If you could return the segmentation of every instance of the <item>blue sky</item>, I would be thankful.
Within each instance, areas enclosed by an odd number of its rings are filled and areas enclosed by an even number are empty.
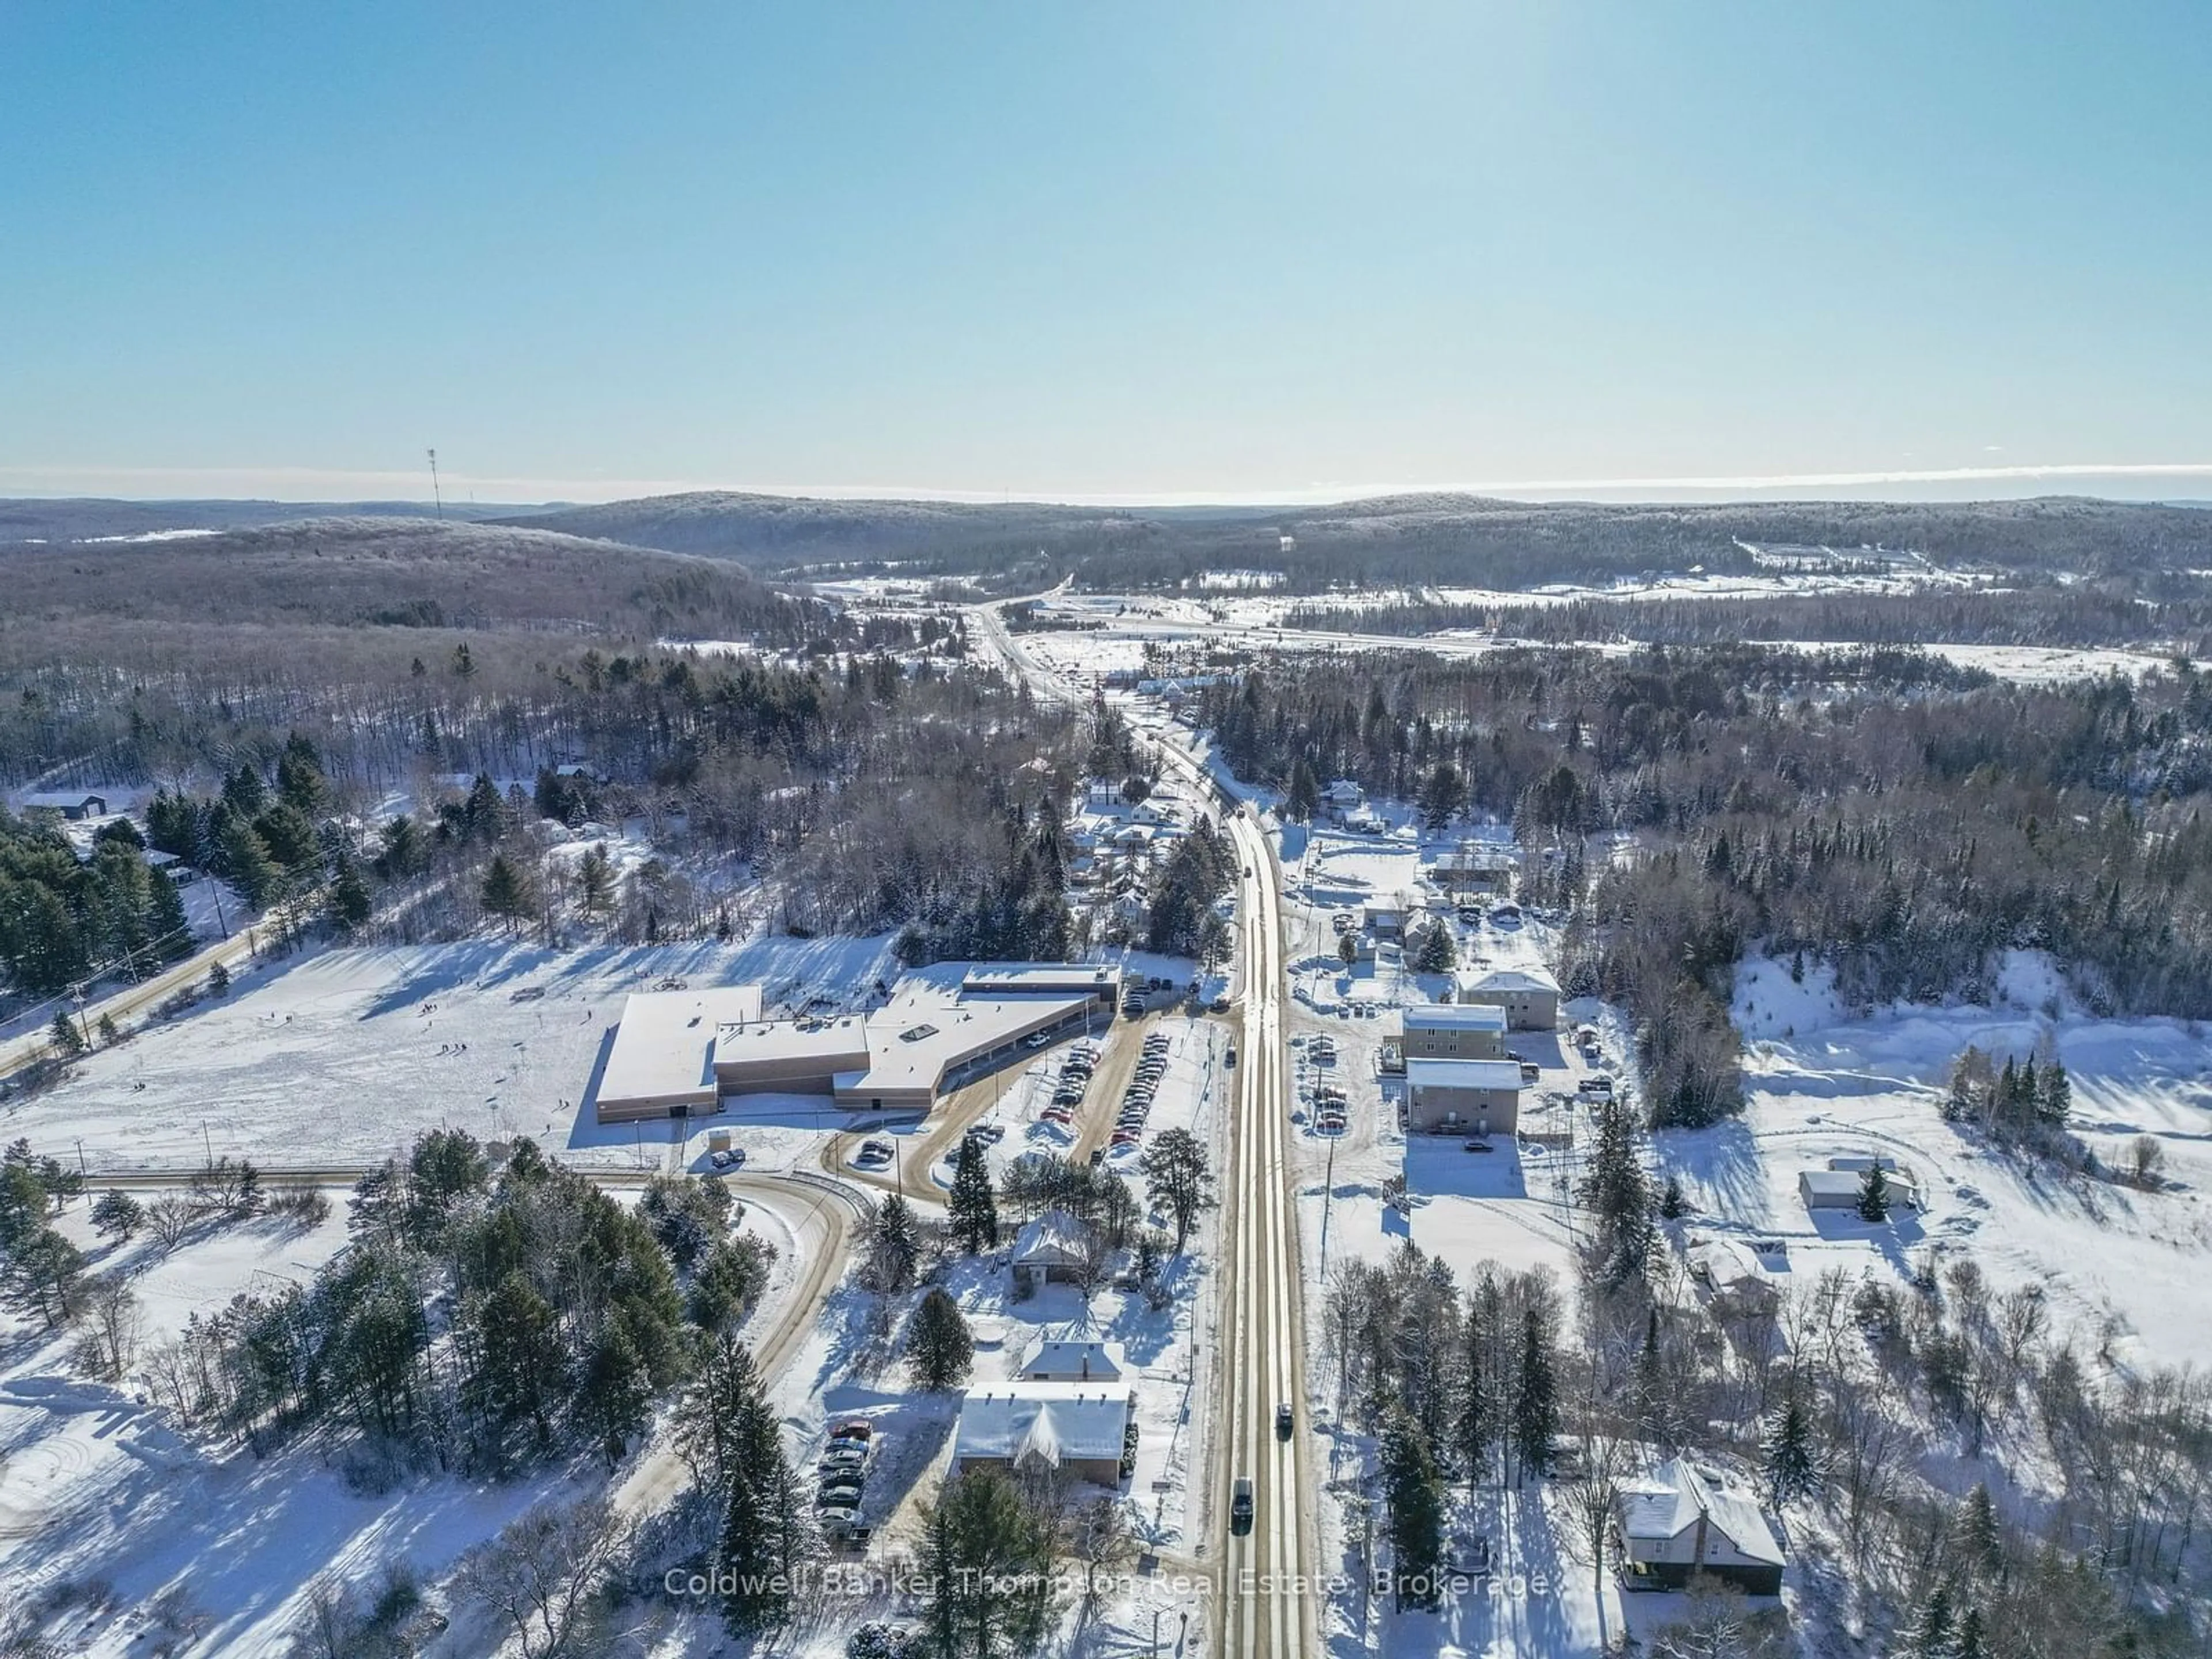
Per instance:
[[[591,498],[690,486],[1164,498],[1301,498],[1396,486],[1502,485],[1520,493],[1749,494],[1762,480],[1856,479],[1861,493],[2212,492],[2212,6],[2172,3],[1717,0],[1329,4],[1228,0],[766,4],[44,4],[0,3],[0,493],[413,496],[432,444],[456,490],[495,499]]]

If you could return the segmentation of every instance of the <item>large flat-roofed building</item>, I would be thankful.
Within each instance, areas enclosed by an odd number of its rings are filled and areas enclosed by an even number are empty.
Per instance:
[[[1112,969],[1016,965],[965,972],[947,965],[902,979],[885,1006],[868,1012],[774,1020],[763,1018],[758,987],[734,987],[708,993],[639,993],[629,998],[595,1099],[599,1122],[715,1113],[734,1098],[778,1095],[829,1097],[842,1109],[861,1111],[925,1110],[939,1097],[1111,1014],[1120,977]]]
[[[596,1095],[596,1111],[602,1123],[715,1111],[720,1091],[714,1063],[719,1031],[728,1023],[759,1019],[762,997],[758,986],[738,985],[691,991],[632,994],[627,998]]]
[[[1024,966],[981,964],[970,969],[962,978],[961,989],[964,994],[988,996],[1058,994],[1094,996],[1105,1008],[1114,1008],[1120,998],[1121,974],[1115,968],[1079,964]]]
[[[1513,1133],[1517,1128],[1522,1078],[1518,1063],[1506,1060],[1408,1058],[1406,1064],[1407,1110],[1407,1123],[1408,1133],[1464,1133],[1481,1135]]]
[[[1417,1059],[1502,1060],[1508,1015],[1503,1008],[1492,1004],[1433,1003],[1411,1006],[1401,1011],[1402,1055],[1408,1064]]]
[[[867,1067],[870,1054],[866,1016],[853,1013],[829,1017],[736,1022],[725,1025],[718,1036],[712,1069],[724,1095],[778,1093],[829,1094],[834,1091],[837,1076]]]

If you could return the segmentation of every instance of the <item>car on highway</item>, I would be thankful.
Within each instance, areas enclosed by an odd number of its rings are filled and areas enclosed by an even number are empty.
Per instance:
[[[1287,1439],[1291,1436],[1294,1425],[1294,1417],[1292,1407],[1288,1401],[1279,1402],[1275,1415],[1275,1428],[1278,1437]]]
[[[1253,1525],[1255,1511],[1253,1483],[1249,1476],[1238,1476],[1233,1481],[1230,1517],[1232,1532],[1239,1534],[1249,1532]]]

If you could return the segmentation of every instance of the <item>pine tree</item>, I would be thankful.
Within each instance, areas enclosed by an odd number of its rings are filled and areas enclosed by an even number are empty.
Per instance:
[[[329,906],[331,920],[343,932],[354,933],[366,926],[372,914],[370,896],[357,865],[349,856],[339,856],[330,887]]]
[[[1522,1471],[1547,1468],[1559,1419],[1556,1374],[1548,1322],[1540,1310],[1531,1306],[1523,1315],[1522,1339],[1510,1413],[1510,1432]]]
[[[156,872],[149,882],[145,929],[152,952],[161,960],[179,961],[191,953],[194,943],[184,902],[175,883],[164,873]]]
[[[1147,1202],[1170,1213],[1176,1224],[1175,1254],[1181,1255],[1198,1215],[1214,1204],[1214,1182],[1203,1144],[1189,1131],[1177,1127],[1161,1133],[1144,1155],[1139,1164],[1146,1177]]]
[[[1986,1483],[1977,1483],[1963,1503],[1959,1523],[1958,1543],[1960,1556],[1977,1576],[1991,1581],[2000,1577],[2003,1565],[2002,1528]]]
[[[1881,1224],[1888,1219],[1889,1194],[1887,1175],[1878,1164],[1869,1168],[1863,1178],[1861,1192],[1857,1203],[1857,1213],[1862,1219],[1872,1224]]]
[[[67,1009],[58,1009],[49,1026],[49,1046],[64,1061],[82,1056],[88,1046],[81,1030]]]
[[[247,905],[256,909],[264,908],[279,893],[283,875],[252,824],[241,817],[228,816],[218,836],[217,848],[222,860],[222,873]]]
[[[226,996],[232,984],[232,975],[225,964],[218,961],[210,965],[207,983],[209,994],[219,998]]]
[[[1678,1176],[1670,1173],[1666,1181],[1659,1202],[1659,1213],[1664,1219],[1679,1220],[1688,1213],[1687,1201]]]
[[[588,1353],[575,1395],[574,1406],[580,1424],[601,1448],[611,1470],[619,1462],[630,1437],[641,1430],[649,1419],[652,1395],[650,1381],[638,1346],[621,1324],[611,1322]]]
[[[1472,1492],[1487,1471],[1500,1431],[1493,1379],[1488,1373],[1489,1336],[1476,1316],[1474,1298],[1471,1297],[1468,1314],[1463,1324],[1466,1343],[1465,1362],[1458,1377],[1458,1400],[1453,1424],[1454,1448]]]
[[[1633,1120],[1625,1103],[1607,1102],[1601,1109],[1596,1145],[1578,1197],[1596,1215],[1595,1249],[1601,1279],[1608,1285],[1619,1285],[1641,1277],[1649,1264],[1654,1239],[1650,1186],[1637,1148]]]
[[[112,1188],[103,1192],[92,1206],[89,1218],[95,1231],[119,1240],[128,1240],[144,1219],[143,1206],[127,1192]]]
[[[1818,1488],[1818,1474],[1812,1422],[1798,1388],[1790,1388],[1782,1407],[1771,1414],[1765,1426],[1763,1455],[1771,1499],[1778,1508]]]
[[[523,877],[503,854],[494,854],[481,886],[481,897],[486,911],[516,922],[532,914],[534,903]]]
[[[1437,1601],[1444,1517],[1443,1484],[1420,1429],[1402,1407],[1394,1407],[1384,1424],[1380,1450],[1380,1474],[1392,1552],[1395,1607],[1431,1607]]]
[[[963,1139],[956,1158],[954,1176],[948,1199],[948,1216],[951,1232],[971,1255],[996,1246],[999,1241],[999,1224],[994,1185],[979,1143],[972,1139]]]
[[[1948,1659],[1951,1653],[1955,1620],[1952,1593],[1948,1584],[1939,1583],[1931,1592],[1911,1630],[1905,1651],[1911,1659]]]
[[[614,885],[611,865],[604,843],[595,842],[586,853],[579,866],[578,877],[580,904],[586,913],[596,915],[604,913],[611,901]]]
[[[1960,1618],[1947,1659],[1990,1659],[1984,1617],[1978,1606],[1968,1606]]]
[[[1418,972],[1437,974],[1450,972],[1457,964],[1456,948],[1449,928],[1439,920],[1424,929],[1416,946],[1414,966]]]
[[[869,1225],[871,1275],[878,1289],[890,1295],[902,1293],[915,1284],[920,1249],[911,1207],[901,1194],[893,1193],[878,1208]]]
[[[104,1046],[109,1046],[121,1041],[121,1033],[111,1012],[103,1012],[95,1029],[100,1042]]]
[[[1293,763],[1285,794],[1283,815],[1291,822],[1303,823],[1310,821],[1318,808],[1320,799],[1319,782],[1311,765],[1302,753]]]
[[[2069,1121],[2071,1103],[2071,1081],[2063,1063],[2054,1060],[2046,1066],[2042,1075],[2040,1092],[2035,1105],[2035,1115],[2043,1125],[2055,1130],[2063,1130]]]
[[[973,1361],[973,1338],[957,1305],[942,1287],[933,1285],[925,1295],[912,1320],[908,1334],[907,1361],[918,1386],[933,1393],[949,1389],[966,1378]]]

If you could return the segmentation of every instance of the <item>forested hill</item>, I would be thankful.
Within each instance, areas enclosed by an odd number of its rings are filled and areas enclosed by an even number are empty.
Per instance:
[[[992,573],[1042,557],[1060,565],[1145,543],[1163,533],[1163,523],[1141,513],[1027,503],[1000,505],[889,501],[831,501],[729,492],[700,492],[515,515],[504,521],[673,551],[737,560],[764,571],[793,572],[853,563],[926,562],[930,568],[948,573]]]
[[[902,574],[976,577],[1024,586],[1066,574],[1103,588],[1177,585],[1228,569],[1277,572],[1290,592],[1316,592],[1343,586],[1524,587],[1561,580],[1596,580],[1654,571],[1751,569],[1743,543],[1850,550],[1873,546],[1918,552],[1934,563],[2010,571],[2112,576],[2212,567],[2212,514],[2198,508],[2060,498],[1974,503],[1804,503],[1690,506],[1533,504],[1460,495],[1409,495],[1314,507],[1113,510],[1020,503],[1000,506],[896,501],[830,501],[713,493],[644,499],[514,518],[507,521],[741,562],[761,572],[799,574],[838,568],[898,568]]]
[[[806,602],[777,592],[733,564],[598,542],[536,529],[388,518],[335,518],[240,529],[175,540],[0,546],[0,582],[6,586],[9,625],[19,627],[97,617],[152,623],[551,629],[649,638],[674,632],[702,637],[788,635]]]

